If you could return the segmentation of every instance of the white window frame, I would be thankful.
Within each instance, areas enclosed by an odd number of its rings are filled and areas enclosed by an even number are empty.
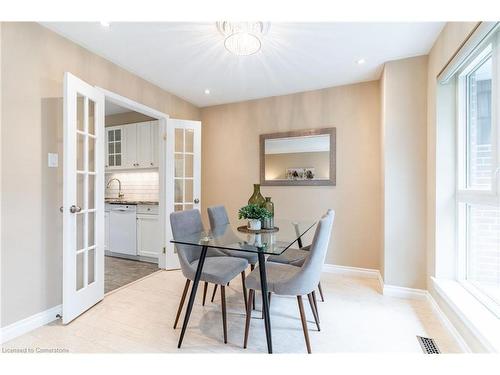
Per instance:
[[[499,35],[494,35],[480,50],[470,57],[457,74],[457,123],[456,188],[456,225],[457,261],[457,281],[469,292],[482,303],[500,319],[500,306],[467,279],[467,257],[470,240],[468,236],[468,213],[469,205],[482,205],[500,207],[499,174],[500,168],[498,151],[500,147],[500,143],[498,131],[499,127],[500,91],[500,39]],[[471,189],[467,187],[468,157],[468,112],[467,114],[469,96],[467,90],[467,76],[491,56],[492,60],[492,119],[491,128],[492,150],[492,181],[490,189]]]

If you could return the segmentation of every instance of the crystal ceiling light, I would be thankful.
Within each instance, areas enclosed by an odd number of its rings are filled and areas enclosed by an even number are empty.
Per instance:
[[[261,22],[235,22],[221,21],[216,23],[219,31],[225,38],[224,45],[227,50],[232,53],[239,56],[246,56],[254,54],[261,50],[262,42],[262,37],[266,34],[269,29],[269,23]]]

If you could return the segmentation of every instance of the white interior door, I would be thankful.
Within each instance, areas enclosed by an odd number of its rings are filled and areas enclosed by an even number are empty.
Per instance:
[[[65,73],[64,82],[64,157],[63,192],[63,324],[68,323],[104,298],[104,143],[104,97],[103,93],[69,73]]]
[[[201,209],[201,122],[175,119],[169,119],[167,123],[167,145],[166,149],[167,157],[167,179],[166,184],[172,186],[172,189],[167,189],[166,193],[172,195],[167,205],[166,222],[167,227],[165,231],[166,235],[165,241],[166,257],[166,268],[169,269],[179,268],[179,261],[174,246],[170,242],[171,238],[171,232],[170,223],[168,219],[171,212],[192,209],[194,208]]]

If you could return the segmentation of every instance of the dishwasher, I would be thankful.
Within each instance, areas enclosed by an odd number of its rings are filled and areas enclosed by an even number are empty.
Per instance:
[[[136,240],[137,236],[136,231],[136,206],[134,205],[111,204],[109,212],[109,251],[116,253],[130,255],[137,255],[137,244]]]

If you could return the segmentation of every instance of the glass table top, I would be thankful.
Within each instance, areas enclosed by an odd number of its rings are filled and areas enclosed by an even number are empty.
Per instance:
[[[257,234],[238,231],[238,227],[244,225],[243,223],[234,224],[230,224],[214,228],[213,230],[194,233],[171,240],[172,243],[179,244],[199,246],[207,246],[213,248],[258,253],[262,253],[272,255],[280,255],[295,243],[315,225],[316,221],[312,220],[308,221],[296,221],[281,219],[275,219],[275,226],[279,230],[269,233],[261,233]]]

